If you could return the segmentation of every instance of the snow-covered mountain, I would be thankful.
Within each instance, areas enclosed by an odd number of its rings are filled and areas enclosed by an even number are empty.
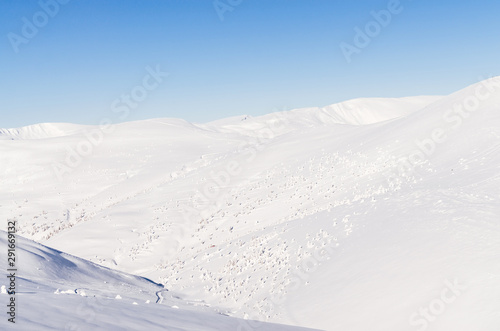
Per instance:
[[[187,301],[182,299],[180,294],[170,292],[162,286],[144,278],[112,270],[44,246],[18,236],[16,254],[20,264],[16,287],[17,315],[15,324],[9,323],[3,318],[0,322],[1,330],[161,330],[235,330],[249,323],[258,323],[229,317],[223,312],[211,308],[202,301]],[[297,331],[306,329],[266,323],[259,323],[257,330],[270,330]],[[1,231],[0,244],[3,248],[7,246],[6,233]],[[0,298],[6,298],[9,285],[2,285]],[[1,266],[3,270],[7,269],[6,259],[2,259]]]
[[[119,124],[110,128],[61,124],[45,124],[23,128],[0,130],[0,214],[3,219],[17,218],[19,234],[90,261],[160,283],[186,303],[203,302],[208,314],[215,309],[234,317],[329,330],[497,330],[500,325],[500,261],[497,256],[500,251],[500,78],[490,78],[448,96],[392,99],[359,99],[321,108],[308,108],[253,117],[242,116],[199,125],[176,119],[157,119]],[[118,285],[123,274],[106,269],[97,279]],[[134,277],[132,285],[154,295],[156,285]],[[58,305],[51,287],[48,302]],[[115,289],[104,294],[110,297],[120,293]],[[83,286],[74,284],[66,290]]]

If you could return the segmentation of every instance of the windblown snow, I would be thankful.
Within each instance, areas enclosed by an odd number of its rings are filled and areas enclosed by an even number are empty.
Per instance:
[[[0,214],[3,219],[16,219],[18,234],[60,251],[23,239],[19,241],[21,289],[19,296],[19,322],[34,330],[64,328],[68,323],[91,329],[242,330],[296,330],[298,326],[326,330],[497,330],[500,326],[500,223],[500,77],[488,79],[447,96],[357,99],[325,107],[307,108],[255,117],[240,116],[198,125],[178,119],[160,119],[123,123],[109,127],[43,124],[17,129],[0,129]],[[95,303],[99,309],[81,309]]]

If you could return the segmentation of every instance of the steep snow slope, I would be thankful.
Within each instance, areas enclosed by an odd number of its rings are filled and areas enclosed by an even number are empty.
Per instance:
[[[237,330],[240,326],[256,322],[240,320],[226,316],[201,301],[196,302],[181,300],[178,294],[169,292],[161,286],[143,278],[111,270],[22,238],[17,236],[17,256],[18,264],[16,300],[17,304],[17,315],[15,324],[6,321],[6,317],[0,320],[0,329],[6,330],[147,330]],[[307,330],[304,329],[260,322],[258,330]],[[0,282],[1,290],[0,299],[3,303],[11,297],[5,292],[9,286],[8,279],[4,277]],[[0,231],[0,246],[3,251],[7,251],[7,233]],[[0,265],[3,270],[7,270],[6,258],[3,258]]]
[[[230,315],[330,330],[496,330],[500,324],[499,308],[496,299],[500,293],[500,263],[496,257],[500,247],[499,205],[500,79],[494,78],[448,96],[420,101],[393,106],[395,100],[357,101],[361,110],[337,120],[338,109],[322,116],[323,110],[310,109],[272,114],[256,118],[238,118],[200,125],[167,118],[118,125],[82,156],[77,149],[90,140],[88,132],[52,139],[0,141],[1,216],[18,217],[20,233],[95,262],[155,280],[190,301],[199,300],[228,311]]]

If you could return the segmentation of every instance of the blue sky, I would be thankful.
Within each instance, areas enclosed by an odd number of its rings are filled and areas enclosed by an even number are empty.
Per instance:
[[[180,117],[197,123],[240,114],[259,115],[279,110],[311,106],[321,106],[357,97],[393,97],[428,94],[447,94],[478,81],[480,76],[500,75],[500,2],[492,0],[460,1],[400,0],[398,13],[391,13],[390,23],[371,31],[370,43],[352,55],[348,64],[340,46],[342,42],[354,46],[355,26],[363,30],[375,21],[371,11],[388,10],[390,1],[264,0],[217,0],[219,13],[212,0],[114,0],[58,0],[29,1],[3,0],[0,4],[0,112],[0,127],[7,128],[45,122],[67,122],[97,125],[104,117],[116,122],[162,117]],[[131,94],[134,89],[140,96],[126,114],[115,111],[123,95]],[[147,67],[169,73],[158,85],[148,78]],[[154,86],[146,95],[140,94],[144,79]],[[38,32],[31,36],[25,25],[33,23]]]

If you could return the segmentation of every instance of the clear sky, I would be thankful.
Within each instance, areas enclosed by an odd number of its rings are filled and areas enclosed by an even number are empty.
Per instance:
[[[296,0],[57,0],[1,0],[0,5],[0,127],[9,128],[44,122],[67,122],[96,125],[105,117],[115,122],[162,117],[178,117],[197,122],[244,114],[259,115],[279,110],[326,105],[357,97],[394,97],[416,95],[447,94],[478,81],[480,76],[500,75],[500,2],[496,0],[437,1],[431,0],[372,1]],[[147,68],[168,72],[168,76],[150,77]],[[341,47],[348,44],[357,50],[346,59]],[[378,24],[371,12],[383,10],[391,16],[381,15]],[[355,27],[372,36],[356,37]]]

